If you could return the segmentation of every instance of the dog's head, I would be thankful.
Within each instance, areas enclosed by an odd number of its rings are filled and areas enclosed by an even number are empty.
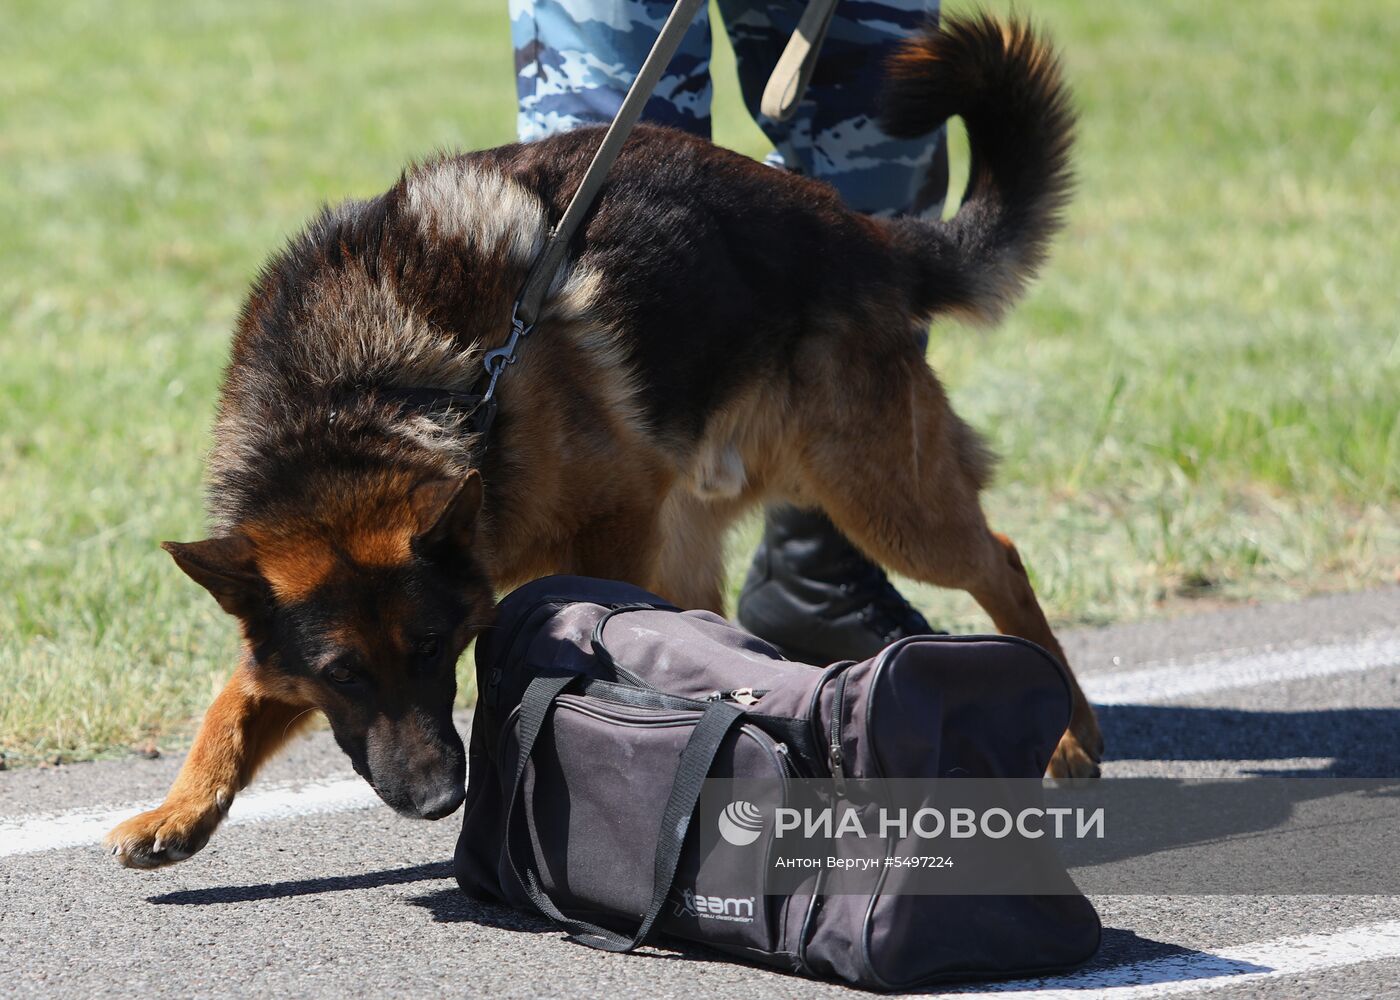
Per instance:
[[[336,740],[380,797],[402,815],[435,819],[452,813],[464,798],[465,752],[452,720],[456,661],[472,638],[489,622],[495,605],[490,584],[471,552],[483,495],[480,477],[473,471],[463,479],[405,480],[403,476],[359,477],[334,491],[320,490],[317,502],[200,542],[164,544],[182,570],[209,591],[226,611],[240,619],[257,678],[272,695],[320,709],[328,717]]]

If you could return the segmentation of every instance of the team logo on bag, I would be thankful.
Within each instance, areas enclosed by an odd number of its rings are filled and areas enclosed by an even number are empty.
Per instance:
[[[754,897],[721,897],[696,894],[692,889],[683,889],[675,906],[674,915],[678,917],[689,917],[699,919],[712,919],[732,922],[751,923],[754,916]]]
[[[721,813],[718,820],[719,831],[724,840],[735,846],[746,846],[756,841],[762,833],[763,813],[749,801],[739,800],[729,804]]]

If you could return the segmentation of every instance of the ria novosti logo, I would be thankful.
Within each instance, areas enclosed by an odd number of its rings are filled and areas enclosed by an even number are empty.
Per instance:
[[[738,800],[729,804],[721,813],[718,819],[719,831],[724,840],[735,846],[747,846],[756,841],[762,833],[763,814],[754,804],[744,800]]]
[[[856,808],[837,809],[829,806],[821,809],[778,807],[774,812],[773,837],[780,840],[789,835],[807,839],[836,840],[847,838],[917,838],[926,840],[987,838],[995,841],[1014,835],[1019,839],[1036,840],[1048,835],[1055,839],[1105,838],[1105,808],[1029,807],[1013,811],[1000,807],[976,809],[970,807],[899,809],[880,808],[874,817],[863,817]],[[747,800],[735,800],[725,807],[718,819],[719,834],[731,845],[743,847],[753,844],[763,834],[764,812]],[[1072,834],[1069,821],[1074,820]]]

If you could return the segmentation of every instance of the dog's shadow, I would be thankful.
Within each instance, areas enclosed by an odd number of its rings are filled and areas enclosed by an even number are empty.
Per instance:
[[[290,898],[336,892],[377,888],[426,881],[450,879],[453,875],[451,862],[444,861],[354,875],[332,876],[290,881],[238,886],[224,886],[176,891],[146,898],[148,902],[160,905],[216,905]]]
[[[443,861],[353,875],[331,876],[271,883],[183,890],[148,897],[147,902],[158,905],[205,906],[285,899],[339,892],[373,889],[424,882],[452,880],[453,862]],[[410,898],[406,902],[428,910],[435,922],[468,922],[510,930],[541,932],[555,930],[547,921],[503,906],[472,899],[453,886]]]
[[[183,890],[147,897],[146,902],[157,905],[208,906],[294,898],[320,894],[380,888],[424,882],[452,880],[453,862],[443,861],[375,872],[270,883]],[[531,933],[560,935],[560,929],[542,918],[498,904],[478,900],[468,896],[453,885],[405,899],[406,903],[426,910],[436,923],[469,923],[498,929]],[[648,957],[697,961],[726,961],[725,956],[693,944],[668,939],[665,945],[647,947]]]

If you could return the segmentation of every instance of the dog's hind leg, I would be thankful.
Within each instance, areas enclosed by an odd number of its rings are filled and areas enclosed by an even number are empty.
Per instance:
[[[1031,639],[1057,656],[1068,670],[1067,658],[1046,621],[1016,547],[1005,535],[991,534],[992,544],[988,546],[987,563],[995,568],[981,574],[979,582],[967,589],[1003,632]],[[1052,759],[1050,773],[1057,778],[1080,778],[1097,776],[1104,745],[1095,715],[1074,674],[1069,671],[1072,705],[1070,724]]]
[[[1068,664],[1040,606],[1014,544],[989,529],[978,498],[990,471],[990,457],[973,431],[954,414],[936,378],[919,357],[913,356],[894,372],[883,371],[878,391],[860,392],[861,379],[853,380],[861,398],[860,418],[823,424],[821,434],[806,434],[802,449],[806,488],[843,532],[877,561],[898,572],[940,586],[968,591],[990,617],[999,631],[1034,641]],[[1054,777],[1077,778],[1096,776],[1103,743],[1093,711],[1075,680],[1071,721],[1048,768]]]
[[[202,849],[226,814],[234,796],[250,782],[257,769],[315,716],[310,706],[290,703],[265,691],[245,662],[209,707],[190,752],[161,806],[127,820],[109,832],[104,841],[121,864],[133,868],[155,868],[181,861]]]

